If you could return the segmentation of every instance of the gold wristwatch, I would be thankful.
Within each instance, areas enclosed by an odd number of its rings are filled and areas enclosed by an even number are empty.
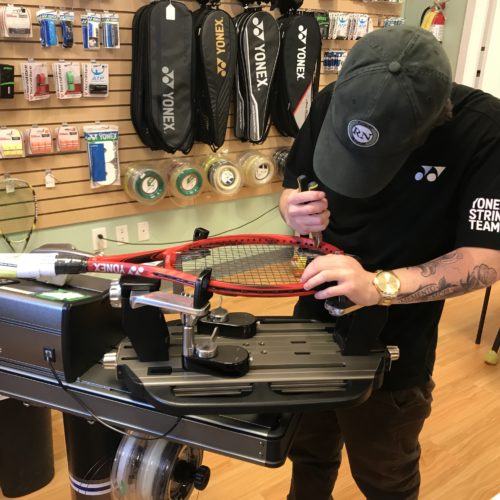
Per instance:
[[[390,306],[399,293],[401,285],[399,278],[391,271],[378,270],[372,282],[380,296],[379,305]]]

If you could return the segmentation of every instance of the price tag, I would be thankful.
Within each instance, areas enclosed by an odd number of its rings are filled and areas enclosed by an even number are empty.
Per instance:
[[[51,170],[49,168],[45,173],[45,184],[46,188],[55,188],[56,182],[55,183],[55,178]]]
[[[175,20],[176,14],[175,16],[176,12],[174,5],[171,4],[173,3],[169,3],[169,4],[166,8],[166,19],[169,20]]]

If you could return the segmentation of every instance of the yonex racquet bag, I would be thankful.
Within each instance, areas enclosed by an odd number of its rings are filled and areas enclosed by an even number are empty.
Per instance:
[[[215,9],[204,6],[193,13],[196,45],[196,136],[196,140],[208,144],[215,151],[224,143],[227,126],[236,70],[237,47],[236,30],[232,19],[228,13],[220,9]]]
[[[133,41],[137,42],[132,54],[135,58],[133,63],[132,108],[132,118],[138,134],[146,145],[172,153],[180,150],[185,153],[190,152],[194,139],[193,127],[194,121],[194,106],[195,48],[192,12],[182,3],[174,0],[160,0],[138,10],[133,25],[134,30]]]
[[[279,31],[277,23],[271,13],[256,9],[240,14],[235,20],[239,46],[238,57],[238,69],[236,90],[235,135],[242,140],[257,143],[261,143],[266,139],[270,125],[270,104],[272,84],[275,72],[279,50]]]
[[[140,22],[143,12],[151,6],[147,5],[140,8],[134,15],[132,26],[132,57],[131,100],[131,119],[134,127],[142,142],[147,146],[153,149],[158,149],[154,136],[147,125],[144,102],[144,80],[143,76],[146,66],[144,56],[143,58],[145,37],[140,36]]]
[[[282,135],[295,137],[308,115],[312,101],[318,90],[321,61],[321,34],[317,20],[313,15],[305,14],[296,14],[278,18],[281,40],[277,71],[273,85],[272,114],[272,121]]]

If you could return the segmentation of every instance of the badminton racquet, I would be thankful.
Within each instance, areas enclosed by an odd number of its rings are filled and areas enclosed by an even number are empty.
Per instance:
[[[37,201],[36,194],[32,186],[27,182],[21,179],[8,177],[0,181],[0,233],[10,249],[14,252],[24,252],[27,246],[37,222]]]
[[[273,297],[282,297],[314,294],[314,290],[304,291],[300,278],[305,267],[311,260],[320,255],[344,253],[333,245],[323,242],[317,247],[314,241],[308,238],[282,235],[242,234],[244,235],[223,236],[197,240],[181,245],[159,250],[108,256],[74,256],[66,257],[56,254],[27,254],[17,255],[0,254],[0,275],[7,277],[29,277],[33,278],[61,274],[75,274],[84,272],[132,275],[165,280],[182,284],[189,287],[194,286],[201,272],[207,269],[211,270],[207,291],[223,295]]]

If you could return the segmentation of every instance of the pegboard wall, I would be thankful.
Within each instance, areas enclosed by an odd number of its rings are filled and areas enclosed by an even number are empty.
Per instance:
[[[122,174],[127,167],[137,161],[148,161],[153,167],[175,157],[186,157],[182,153],[170,154],[145,147],[135,132],[130,117],[130,82],[132,47],[132,22],[134,14],[146,2],[142,0],[51,0],[43,7],[75,11],[74,47],[66,49],[60,45],[44,49],[39,42],[40,30],[35,14],[41,4],[39,0],[26,0],[19,2],[0,1],[0,5],[11,3],[29,8],[31,12],[33,37],[25,40],[6,38],[0,39],[0,62],[15,66],[15,95],[13,99],[0,99],[0,127],[16,127],[22,131],[36,124],[54,129],[63,123],[75,125],[82,131],[83,126],[97,122],[115,124],[120,128],[119,155]],[[56,153],[0,160],[0,174],[7,174],[24,179],[34,186],[39,202],[39,229],[163,210],[179,206],[178,201],[168,195],[160,203],[150,206],[136,202],[127,195],[121,186],[104,186],[92,190],[89,180],[88,156],[82,139],[81,150],[71,153]],[[54,93],[52,63],[62,60],[84,63],[92,60],[109,64],[109,97],[59,100]],[[120,49],[84,50],[80,17],[86,10],[115,12],[119,14],[120,26]],[[401,3],[384,1],[336,0],[305,0],[302,9],[370,14],[374,28],[382,26],[385,18],[400,16],[403,8]],[[30,58],[46,62],[49,68],[50,99],[28,103],[24,96],[21,79],[21,64]],[[265,143],[258,145],[242,142],[233,134],[233,114],[230,115],[224,146],[219,150],[233,160],[249,151],[272,155],[277,149],[290,146],[293,139],[282,137],[273,126]],[[261,187],[244,187],[235,197],[252,197],[279,191],[282,187],[278,177],[272,183]],[[212,151],[207,145],[196,143],[188,155],[189,161],[200,164]],[[225,201],[227,197],[216,194],[207,187],[193,202],[201,207],[206,203]],[[349,49],[356,42],[351,40],[323,40],[323,49]],[[222,1],[221,7],[234,17],[244,9],[240,3]],[[320,89],[335,80],[336,73],[321,70]],[[49,168],[55,179],[55,187],[46,187],[46,173]],[[186,5],[193,11],[199,8],[198,2],[186,1]],[[279,12],[275,10],[272,15],[278,16]]]

